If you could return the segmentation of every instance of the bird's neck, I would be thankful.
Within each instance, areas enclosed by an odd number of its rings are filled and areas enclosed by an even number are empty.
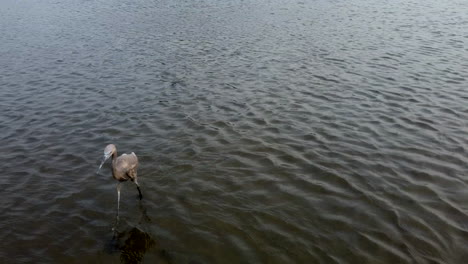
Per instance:
[[[115,173],[115,166],[114,166],[117,156],[117,151],[114,151],[112,155],[112,162],[111,160],[112,164],[112,172],[114,176]]]
[[[114,161],[117,157],[117,151],[114,151],[112,155],[112,161]]]

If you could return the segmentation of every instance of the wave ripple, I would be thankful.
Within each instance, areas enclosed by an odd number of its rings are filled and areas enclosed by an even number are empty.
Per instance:
[[[147,1],[19,1],[8,0],[0,2],[0,132],[3,195],[0,201],[0,262],[5,263],[116,263],[462,263],[467,259],[468,227],[468,141],[467,72],[466,31],[468,8],[460,1],[387,1],[381,4],[358,0],[344,1]],[[116,193],[109,167],[95,174],[104,145],[114,142],[121,153],[135,151],[140,159],[139,179],[145,198],[140,204],[134,187],[127,183],[122,190],[120,224],[113,233]]]

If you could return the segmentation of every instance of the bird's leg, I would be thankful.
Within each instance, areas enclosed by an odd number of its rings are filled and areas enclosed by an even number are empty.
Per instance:
[[[136,184],[138,192],[139,192],[139,197],[141,201],[143,197],[138,183],[136,178],[134,181],[135,185]]]
[[[119,210],[120,200],[120,196],[121,184],[120,181],[117,185],[118,200],[117,215],[117,221],[119,217]]]

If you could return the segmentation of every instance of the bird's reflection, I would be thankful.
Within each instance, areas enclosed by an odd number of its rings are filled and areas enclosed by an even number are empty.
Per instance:
[[[123,232],[115,232],[113,240],[115,241],[115,246],[119,249],[120,253],[120,257],[121,263],[140,263],[142,260],[145,254],[149,249],[153,248],[156,244],[155,240],[147,233],[136,227],[130,229]]]
[[[140,201],[139,208],[140,215],[139,220],[136,226],[129,226],[121,227],[125,224],[120,225],[118,220],[114,223],[113,236],[108,249],[113,252],[120,252],[120,257],[121,263],[140,263],[145,255],[150,250],[154,250],[157,248],[157,244],[154,238],[148,233],[144,231],[145,226],[152,221],[147,214],[146,208]]]

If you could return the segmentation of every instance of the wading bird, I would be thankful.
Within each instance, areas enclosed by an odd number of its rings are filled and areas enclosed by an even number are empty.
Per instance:
[[[117,158],[117,150],[115,144],[108,144],[104,150],[104,156],[97,172],[99,171],[107,159],[112,156],[112,174],[114,179],[118,181],[117,187],[118,199],[118,205],[117,218],[119,214],[120,193],[121,183],[130,180],[136,184],[139,195],[140,201],[143,197],[137,180],[138,159],[135,153],[127,154],[123,154]]]

